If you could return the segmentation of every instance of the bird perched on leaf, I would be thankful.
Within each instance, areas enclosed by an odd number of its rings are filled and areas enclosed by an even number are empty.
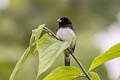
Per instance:
[[[57,20],[59,24],[58,29],[57,27],[56,35],[59,40],[63,41],[67,41],[72,39],[73,36],[75,38],[76,37],[75,34],[75,30],[73,26],[72,25],[72,21],[67,17],[62,17]],[[66,51],[64,52],[65,56],[65,66],[70,66],[70,56],[69,58],[70,54],[68,51]],[[75,49],[76,44],[76,40],[72,40],[72,42],[70,46],[70,49],[73,54]]]

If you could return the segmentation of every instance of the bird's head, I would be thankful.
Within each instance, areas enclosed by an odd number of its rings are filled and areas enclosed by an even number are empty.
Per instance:
[[[59,24],[59,26],[63,26],[72,25],[72,21],[67,17],[62,17],[57,20]]]

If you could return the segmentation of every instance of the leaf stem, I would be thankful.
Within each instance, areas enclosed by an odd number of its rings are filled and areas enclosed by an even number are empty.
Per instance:
[[[71,55],[77,63],[85,75],[89,80],[91,80],[91,78],[87,71],[85,69],[80,62],[72,53],[69,49],[67,49],[70,53]],[[53,32],[46,27],[43,28],[47,31],[45,32],[47,32],[51,34],[52,36],[58,40],[59,40]]]

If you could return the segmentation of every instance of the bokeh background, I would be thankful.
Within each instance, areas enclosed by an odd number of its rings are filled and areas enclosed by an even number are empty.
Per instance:
[[[77,45],[76,49],[75,54],[79,59],[85,67],[87,71],[91,63],[94,58],[102,53],[111,46],[112,42],[108,42],[113,39],[114,44],[115,44],[120,41],[120,36],[114,37],[112,36],[116,36],[120,31],[120,19],[118,13],[119,15],[120,7],[120,0],[0,0],[0,80],[8,80],[11,73],[16,63],[25,50],[29,44],[29,41],[31,34],[32,29],[38,28],[36,27],[41,24],[46,24],[46,26],[50,29],[55,32],[56,30],[57,25],[58,25],[56,20],[62,16],[67,16],[71,18],[74,26],[75,26],[77,39]],[[38,54],[34,54],[36,55],[31,55],[27,60],[23,67],[18,73],[15,79],[16,80],[34,80],[36,73],[37,75],[38,58]],[[99,75],[101,79],[102,80],[114,80],[117,78],[112,75],[109,73],[114,73],[115,75],[115,72],[111,70],[112,68],[114,69],[112,70],[117,69],[117,72],[120,72],[120,68],[119,70],[116,68],[109,66],[111,67],[110,71],[109,70],[107,66],[101,65],[101,66],[95,69],[95,70]],[[56,60],[56,61],[49,69],[49,70],[44,73],[40,76],[40,80],[44,77],[50,72],[57,67],[60,66],[64,65],[63,54],[61,54]],[[117,29],[116,29],[118,33],[114,34],[116,31],[112,32],[114,25],[115,27],[117,23]],[[72,65],[73,66],[79,67],[77,65],[71,57]],[[112,25],[111,34],[110,32],[111,24]],[[109,77],[111,76],[115,77],[113,78]],[[106,37],[110,37],[108,38],[106,40]]]

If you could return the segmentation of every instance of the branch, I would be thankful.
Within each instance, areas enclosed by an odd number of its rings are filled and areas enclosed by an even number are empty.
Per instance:
[[[87,71],[85,69],[82,65],[80,61],[72,54],[71,54],[74,59],[82,70],[83,72],[89,80],[91,80],[91,78]]]
[[[51,30],[46,27],[43,28],[47,31],[45,32],[47,32],[51,34],[52,36],[58,40],[59,40],[56,36]]]

